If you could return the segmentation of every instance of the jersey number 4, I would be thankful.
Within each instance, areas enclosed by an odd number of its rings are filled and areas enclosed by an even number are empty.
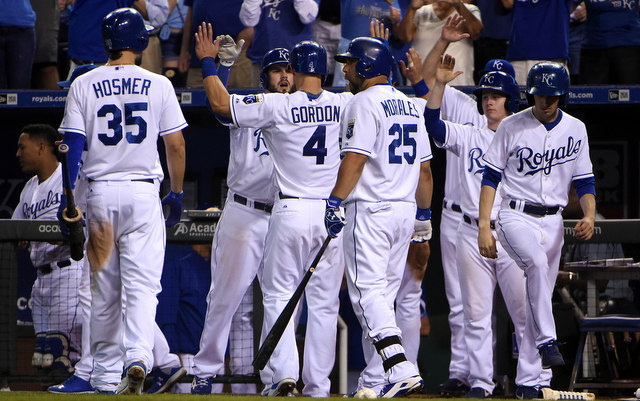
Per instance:
[[[318,126],[303,148],[303,156],[310,156],[316,158],[316,164],[324,164],[325,157],[327,156],[327,148],[325,147],[326,135],[326,126]]]
[[[107,127],[112,131],[112,135],[105,133],[98,133],[99,140],[106,146],[115,146],[123,139],[122,111],[116,104],[105,104],[97,112],[97,117],[107,117],[110,113],[111,117],[107,122]],[[136,135],[131,131],[126,131],[126,139],[128,143],[135,144],[139,144],[146,138],[147,132],[147,123],[142,117],[133,115],[134,112],[143,111],[147,111],[149,104],[142,102],[124,104],[125,126],[125,131],[127,126],[138,125],[138,131]]]
[[[389,135],[397,137],[388,145],[389,153],[389,164],[402,164],[402,159],[404,158],[408,164],[413,164],[416,157],[416,142],[415,138],[411,137],[411,133],[417,132],[417,124],[405,124],[401,126],[401,125],[397,123],[392,125],[389,131]],[[399,147],[404,146],[411,148],[411,153],[404,151],[401,156],[396,153]]]

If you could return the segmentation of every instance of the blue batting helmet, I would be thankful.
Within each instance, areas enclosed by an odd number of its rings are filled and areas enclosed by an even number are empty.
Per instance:
[[[498,71],[491,71],[482,76],[476,88],[473,92],[477,99],[477,107],[480,114],[484,114],[482,107],[482,91],[486,89],[494,90],[503,93],[507,98],[505,105],[508,112],[513,113],[518,112],[519,96],[519,92],[517,84],[514,78],[504,72]]]
[[[146,25],[140,13],[132,8],[119,8],[106,15],[102,23],[102,36],[105,48],[109,52],[123,50],[131,50],[140,52],[147,48],[149,38]]]
[[[74,80],[85,73],[90,71],[98,67],[97,65],[93,64],[86,64],[78,66],[74,69],[69,79],[64,81],[59,81],[58,84],[61,88],[69,88]]]
[[[480,75],[481,77],[487,73],[493,71],[501,71],[515,78],[516,74],[514,68],[512,64],[506,60],[502,59],[492,59],[487,62],[483,70],[480,71]]]
[[[260,82],[263,88],[267,88],[266,87],[268,83],[267,74],[267,68],[273,65],[278,64],[290,64],[290,54],[288,50],[284,48],[275,48],[268,51],[264,56],[262,62],[262,67],[260,75]]]
[[[558,63],[550,62],[541,62],[534,65],[530,70],[527,77],[526,93],[529,104],[534,104],[533,95],[560,96],[560,107],[566,106],[566,100],[570,81],[568,72],[564,66]]]
[[[356,70],[357,74],[366,79],[375,77],[381,75],[389,76],[394,62],[390,49],[383,41],[377,38],[363,37],[359,37],[351,41],[346,52],[335,56],[335,60],[341,63],[346,63],[357,58]]]
[[[302,41],[294,46],[291,52],[291,63],[293,70],[297,73],[318,74],[322,76],[323,81],[327,74],[327,56],[326,51],[322,45],[314,41]]]

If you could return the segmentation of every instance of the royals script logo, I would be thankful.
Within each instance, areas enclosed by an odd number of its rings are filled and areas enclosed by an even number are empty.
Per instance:
[[[552,167],[570,162],[576,159],[581,147],[581,140],[575,141],[573,137],[569,136],[567,140],[567,145],[545,151],[544,153],[535,153],[530,147],[524,147],[516,151],[515,157],[519,159],[519,163],[518,172],[525,172],[525,175],[534,175],[541,170],[548,176],[551,172]]]

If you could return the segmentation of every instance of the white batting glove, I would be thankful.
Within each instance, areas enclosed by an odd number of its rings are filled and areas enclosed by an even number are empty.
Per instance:
[[[422,243],[427,241],[431,239],[432,235],[431,213],[430,209],[422,209],[418,208],[416,214],[416,219],[414,225],[414,231],[411,241],[417,243]]]
[[[221,38],[220,46],[218,54],[220,59],[220,64],[228,67],[232,66],[240,54],[243,46],[245,42],[244,39],[239,40],[237,45],[231,36],[227,35],[220,35],[215,39]]]

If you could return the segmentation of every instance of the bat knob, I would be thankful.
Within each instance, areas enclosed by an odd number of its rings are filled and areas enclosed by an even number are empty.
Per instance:
[[[64,153],[68,152],[69,148],[70,147],[66,144],[63,143],[58,146],[58,151],[62,153]]]

